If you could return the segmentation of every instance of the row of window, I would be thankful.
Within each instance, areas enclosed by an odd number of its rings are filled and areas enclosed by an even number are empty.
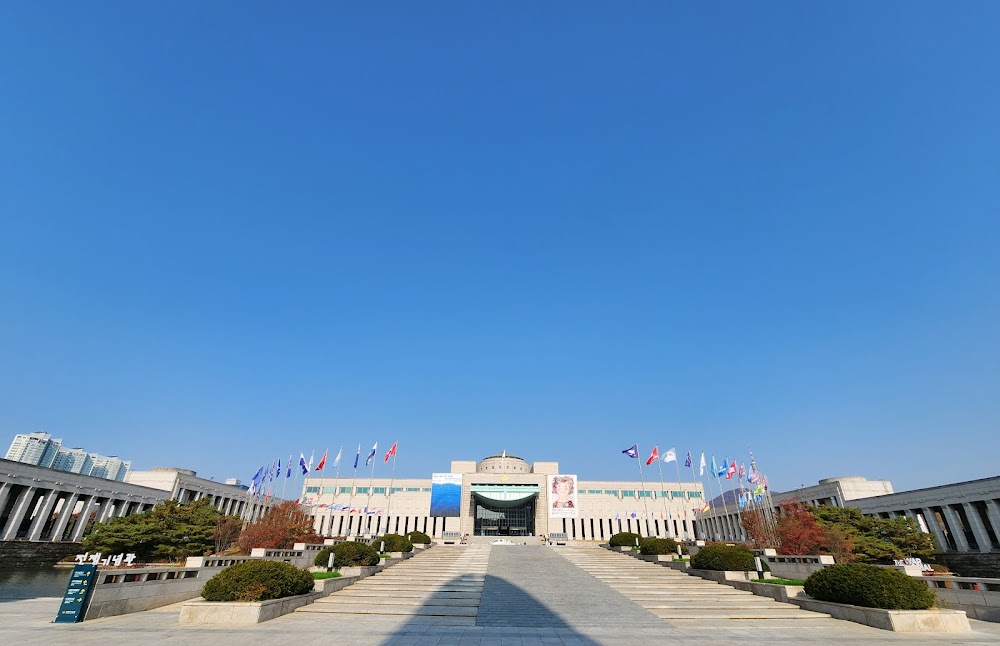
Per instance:
[[[430,492],[431,488],[427,487],[423,488],[417,487],[392,487],[390,493],[407,492]],[[320,493],[320,487],[316,486],[310,486],[305,489],[306,494],[316,494]],[[372,494],[385,494],[387,489],[386,487],[371,487]],[[322,494],[333,494],[337,488],[332,486],[322,487]],[[369,487],[355,487],[355,493],[366,494],[369,492]],[[339,493],[344,494],[351,494],[351,487],[339,487]]]

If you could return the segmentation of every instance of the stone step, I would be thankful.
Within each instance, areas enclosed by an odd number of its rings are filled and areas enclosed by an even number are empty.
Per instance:
[[[391,598],[365,597],[333,595],[324,599],[323,602],[343,605],[362,604],[374,607],[391,606],[429,606],[478,607],[480,603],[480,598],[465,599],[428,597],[401,597],[395,596]],[[321,603],[318,599],[315,603]]]
[[[295,612],[329,613],[333,614],[398,615],[433,616],[466,617],[476,617],[479,607],[445,606],[408,605],[399,604],[391,605],[366,605],[318,603],[314,603],[299,608]]]
[[[780,619],[813,620],[829,620],[830,616],[806,611],[784,610],[775,610],[766,608],[761,610],[745,609],[730,610],[726,609],[650,609],[659,618],[670,620],[681,619],[717,619],[762,620]]]
[[[392,592],[392,598],[429,598],[452,599],[480,599],[481,595],[481,591],[437,591],[401,590]],[[340,597],[377,598],[384,598],[385,594],[380,591],[354,590],[349,587],[337,592],[333,596]]]

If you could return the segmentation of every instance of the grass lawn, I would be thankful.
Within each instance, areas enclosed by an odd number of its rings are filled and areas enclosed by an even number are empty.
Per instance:
[[[319,580],[332,578],[336,578],[341,576],[340,572],[334,571],[329,572],[313,572],[312,575],[315,580]]]
[[[762,583],[768,583],[772,584],[785,585],[800,586],[804,585],[804,580],[799,580],[779,578],[775,578],[763,579],[756,579],[755,582]]]

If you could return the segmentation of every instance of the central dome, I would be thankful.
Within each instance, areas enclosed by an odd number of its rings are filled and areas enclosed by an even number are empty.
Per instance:
[[[503,453],[490,456],[484,459],[477,464],[477,473],[515,473],[526,474],[531,473],[531,466],[521,458],[509,454],[504,451]]]

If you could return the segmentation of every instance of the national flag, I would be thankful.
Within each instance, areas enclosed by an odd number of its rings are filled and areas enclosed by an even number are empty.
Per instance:
[[[662,458],[662,462],[672,462],[670,461],[677,462],[676,448],[672,448],[665,452]]]
[[[323,469],[325,465],[327,458],[328,452],[328,448],[324,453],[321,459],[316,467],[313,471],[319,471]]]
[[[366,459],[366,466],[368,466],[375,455],[377,451],[378,442],[376,441]]]
[[[759,483],[753,491],[753,495],[758,496],[763,495],[764,491],[764,485]]]
[[[747,479],[750,484],[758,484],[761,480],[759,471],[753,466],[749,475]]]
[[[734,459],[729,466],[726,471],[726,479],[732,479],[733,475],[737,474],[738,470]]]
[[[342,457],[342,453],[343,445],[342,445],[336,456],[333,464],[333,468],[338,468]]]
[[[704,452],[702,452],[700,458],[699,477],[703,476],[705,472],[706,468],[706,460]]]
[[[684,465],[684,466],[689,468],[692,467],[692,457],[690,449],[687,453],[686,459]]]
[[[291,477],[292,473],[292,461],[293,457],[291,453],[286,464],[287,465],[286,469],[286,479]]]
[[[396,455],[397,447],[398,442],[394,442],[394,443],[385,456],[384,462],[387,463],[390,457]]]
[[[279,458],[277,463],[277,467],[275,472],[275,476],[276,478],[280,478],[281,470],[282,472],[280,458]]]
[[[262,479],[264,472],[264,466],[262,465],[255,474],[252,479],[252,485],[250,488],[251,493],[253,493],[259,485]]]
[[[652,452],[646,462],[647,466],[651,465],[655,461],[659,460],[658,445],[654,445]]]
[[[311,453],[310,460],[309,458],[308,466],[310,471],[313,471],[314,453],[315,453],[314,449]]]
[[[710,504],[706,502],[704,506],[701,511],[702,511],[702,513],[710,511]]]
[[[716,469],[717,478],[721,477],[725,475],[728,469],[727,464],[727,459],[724,459],[721,466]],[[713,466],[715,466],[715,460],[713,455]]]
[[[622,451],[622,453],[627,455],[628,457],[636,459],[638,458],[638,452],[637,443],[631,447]]]
[[[360,443],[359,443],[356,456],[353,467],[355,470],[357,469],[360,457],[360,453],[361,447]]]
[[[306,475],[309,471],[309,467],[308,467],[303,453],[300,452],[300,458],[299,465],[302,470],[302,475]]]
[[[741,482],[746,475],[746,472],[745,463],[741,463],[739,470],[738,477]]]

